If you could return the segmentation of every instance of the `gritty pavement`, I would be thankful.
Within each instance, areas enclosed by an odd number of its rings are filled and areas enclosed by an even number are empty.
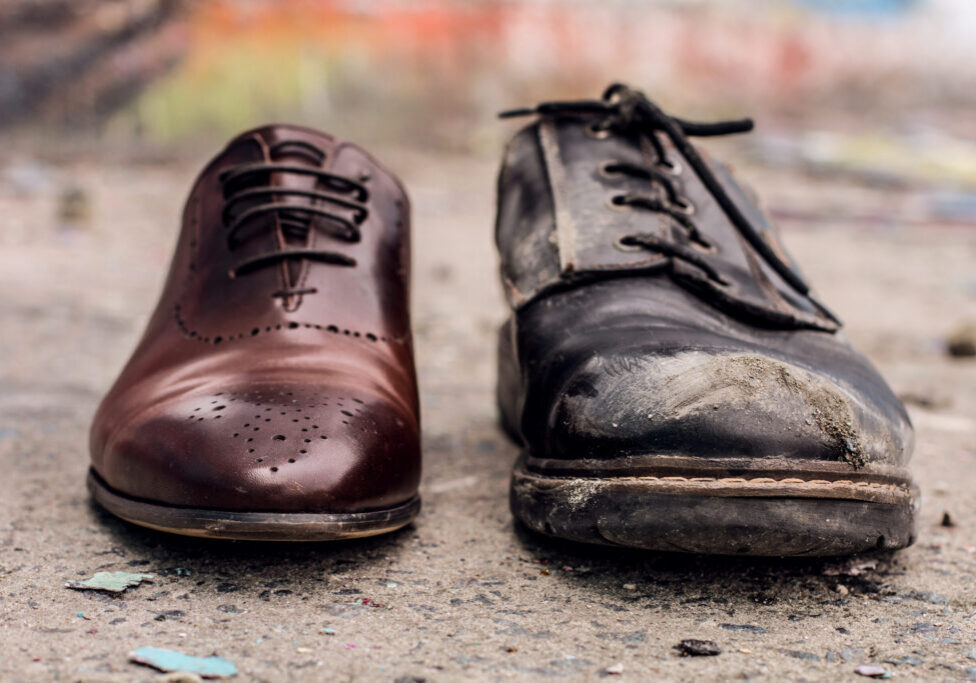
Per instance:
[[[151,310],[168,262],[182,202],[202,158],[154,163],[84,158],[48,163],[14,153],[0,167],[0,681],[153,681],[163,675],[127,659],[139,647],[168,648],[196,656],[220,655],[236,664],[239,680],[497,680],[501,679],[854,680],[857,665],[876,664],[898,679],[976,680],[976,361],[947,357],[943,341],[962,321],[976,319],[976,226],[917,220],[919,195],[913,188],[879,187],[755,166],[742,169],[779,217],[787,242],[824,298],[847,321],[846,334],[875,361],[909,407],[918,432],[915,470],[924,495],[918,542],[905,552],[837,561],[786,561],[688,557],[585,547],[547,540],[513,526],[507,503],[508,474],[517,450],[496,427],[493,396],[495,327],[504,318],[491,239],[495,155],[434,158],[398,148],[374,151],[405,178],[414,202],[414,315],[424,419],[423,511],[413,525],[388,537],[321,545],[273,545],[183,539],[130,526],[93,507],[84,488],[88,424],[97,402],[123,364]],[[150,572],[156,578],[119,594],[65,588],[100,571]],[[682,657],[673,647],[684,639],[713,640],[723,651],[716,657]]]

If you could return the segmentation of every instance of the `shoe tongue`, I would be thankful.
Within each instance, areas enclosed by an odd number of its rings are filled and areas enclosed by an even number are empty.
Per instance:
[[[291,195],[284,195],[273,198],[275,202],[281,204],[293,204],[299,209],[293,212],[282,211],[277,213],[277,238],[281,249],[308,247],[312,239],[313,223],[317,217],[301,210],[315,203],[307,197]],[[270,154],[270,162],[291,166],[303,166],[315,169],[321,168],[325,156],[317,158],[313,151],[303,146],[280,144]],[[269,186],[310,191],[315,190],[319,180],[313,175],[290,172],[275,172],[270,174]],[[305,262],[299,260],[285,261],[289,286],[293,286],[300,279]]]

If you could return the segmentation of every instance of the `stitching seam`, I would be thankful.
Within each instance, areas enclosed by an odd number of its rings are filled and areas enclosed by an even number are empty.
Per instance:
[[[907,485],[886,484],[875,482],[855,482],[851,480],[805,480],[797,478],[787,478],[779,480],[771,478],[760,478],[750,479],[734,477],[727,478],[670,476],[660,477],[647,475],[649,476],[630,476],[606,478],[592,477],[555,477],[553,478],[581,479],[589,481],[649,481],[701,483],[706,482],[727,483],[764,484],[797,484],[815,486],[823,486],[838,485],[862,488],[895,490],[902,491],[906,490]],[[529,470],[527,471],[531,474],[537,474]]]
[[[200,336],[196,331],[189,328],[180,314],[180,304],[174,304],[174,318],[177,325],[185,337],[202,343],[214,345],[219,344],[224,341],[231,341],[255,336],[259,334],[301,328],[313,329],[367,340],[373,342],[382,342],[394,344],[403,344],[407,341],[407,336],[389,337],[377,335],[370,332],[363,333],[359,331],[347,329],[341,329],[335,325],[325,325],[293,321],[285,324],[275,324],[274,326],[256,327],[249,332],[234,333],[226,336],[218,335],[211,338]]]

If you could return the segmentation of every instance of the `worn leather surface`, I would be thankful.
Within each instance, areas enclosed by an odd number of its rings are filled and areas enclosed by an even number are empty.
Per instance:
[[[409,251],[409,203],[400,182],[358,146],[309,129],[273,125],[241,134],[202,171],[187,202],[175,254],[161,299],[136,350],[95,415],[90,440],[93,468],[111,488],[125,495],[163,504],[244,511],[351,512],[381,509],[404,503],[416,494],[420,474],[419,411],[408,309]],[[312,217],[307,236],[296,241],[273,212],[250,218],[238,233],[236,249],[228,249],[221,173],[253,162],[308,166],[362,182],[369,192],[359,242],[342,241],[322,217]],[[228,274],[244,259],[288,248],[327,249],[355,259],[357,266],[347,267],[305,259],[292,259],[231,278]],[[314,176],[279,171],[265,176],[270,185],[333,192]],[[284,195],[282,201],[326,207],[325,201]],[[320,149],[325,159],[318,163],[302,147]]]
[[[499,176],[496,233],[502,276],[513,314],[500,333],[498,400],[504,422],[535,457],[565,459],[652,455],[838,461],[857,469],[873,464],[902,465],[910,458],[914,435],[904,408],[868,361],[852,348],[821,305],[786,282],[743,237],[680,154],[661,136],[669,155],[682,168],[675,178],[681,195],[693,203],[695,224],[716,248],[700,254],[730,284],[716,287],[695,265],[647,249],[622,250],[616,243],[623,235],[649,232],[688,246],[688,235],[665,213],[608,205],[613,194],[652,191],[651,180],[600,173],[601,163],[618,160],[644,165],[655,162],[641,136],[612,134],[602,139],[586,134],[587,116],[545,116],[516,134],[507,148]],[[708,164],[733,201],[782,261],[792,265],[768,220],[723,166],[709,159]]]
[[[648,165],[655,163],[650,149],[634,136],[612,135],[598,140],[585,133],[587,119],[571,117],[546,118],[517,136],[507,151],[502,181],[507,193],[499,203],[499,244],[503,257],[503,275],[510,302],[519,307],[539,293],[610,272],[615,275],[646,273],[667,269],[689,288],[702,290],[711,301],[729,301],[783,326],[835,330],[839,326],[809,298],[791,288],[741,236],[677,149],[666,143],[668,157],[679,169],[672,177],[681,195],[693,203],[695,224],[705,227],[715,250],[698,254],[727,279],[727,285],[718,286],[690,265],[644,249],[621,249],[616,240],[626,234],[649,233],[691,247],[688,235],[669,215],[625,207],[612,207],[612,196],[648,190],[647,180],[601,172],[601,165],[618,161]],[[739,207],[752,219],[764,241],[782,253],[774,231],[724,167],[712,162],[711,167]],[[513,190],[529,172],[546,185],[547,201],[532,209],[525,206],[533,201],[532,182]],[[540,210],[545,215],[532,218]]]

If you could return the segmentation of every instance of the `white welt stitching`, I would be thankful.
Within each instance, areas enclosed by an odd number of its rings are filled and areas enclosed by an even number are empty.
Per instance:
[[[764,477],[749,479],[739,477],[719,478],[714,477],[650,476],[628,476],[624,477],[601,478],[595,477],[566,477],[577,479],[585,479],[591,481],[658,481],[668,483],[678,482],[699,483],[744,484],[774,485],[778,484],[818,486],[852,486],[865,488],[897,490],[902,491],[907,490],[905,485],[886,484],[875,482],[870,482],[845,480],[831,481],[819,479],[815,480],[806,480],[795,478],[787,478],[780,480]]]

